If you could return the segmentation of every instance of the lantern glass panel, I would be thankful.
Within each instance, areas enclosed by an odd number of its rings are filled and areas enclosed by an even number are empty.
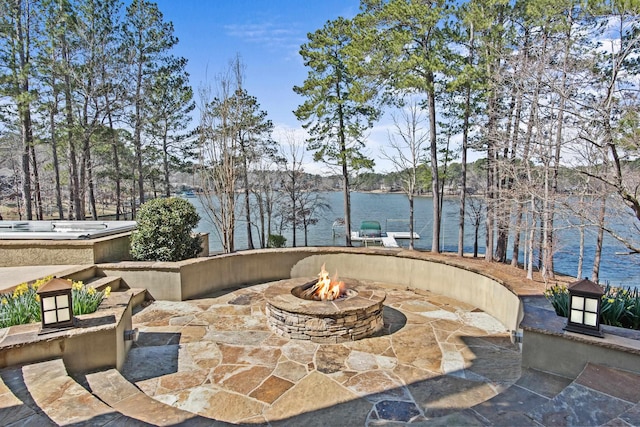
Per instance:
[[[571,296],[571,307],[572,309],[583,310],[584,308],[584,297],[575,296]]]
[[[596,327],[597,325],[597,314],[595,313],[585,312],[584,315],[584,324],[588,326]]]
[[[69,306],[68,302],[68,296],[66,295],[60,295],[56,297],[56,304],[58,308],[65,308]]]
[[[62,309],[57,311],[58,315],[58,321],[61,322],[67,321],[70,319],[69,310],[67,309]]]
[[[585,310],[593,313],[597,312],[597,306],[598,302],[596,299],[590,298],[585,298]]]
[[[55,299],[55,297],[44,297],[46,298],[42,298],[43,308],[45,311],[50,310],[52,310],[56,308]]]
[[[56,323],[57,321],[56,312],[55,310],[53,311],[47,311],[43,313],[44,317],[44,324],[49,324]]]
[[[570,319],[571,322],[576,323],[582,324],[583,322],[583,311],[579,310],[571,310]]]

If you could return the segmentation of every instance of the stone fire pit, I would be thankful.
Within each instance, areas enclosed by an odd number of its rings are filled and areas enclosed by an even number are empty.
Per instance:
[[[386,297],[386,293],[373,287],[362,284],[356,280],[344,279],[345,284],[349,290],[346,296],[332,301],[319,301],[303,299],[298,297],[301,288],[314,279],[306,278],[293,278],[276,282],[265,291],[267,321],[270,328],[279,335],[294,339],[309,340],[319,343],[336,343],[360,339],[371,335],[383,328],[383,303]]]

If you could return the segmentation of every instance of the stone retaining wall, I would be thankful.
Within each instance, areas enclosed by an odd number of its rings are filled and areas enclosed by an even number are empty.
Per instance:
[[[244,251],[232,254],[188,260],[176,263],[138,262],[125,262],[114,264],[102,264],[98,267],[104,275],[119,275],[128,286],[146,288],[153,298],[165,300],[183,300],[197,298],[220,290],[298,277],[314,277],[324,262],[331,275],[336,269],[341,277],[395,284],[430,291],[474,305],[495,317],[511,330],[516,330],[522,317],[521,304],[517,294],[498,279],[468,269],[463,265],[456,265],[453,257],[446,261],[423,252],[372,248],[325,247],[321,248],[292,248]]]
[[[118,261],[131,259],[129,248],[131,232],[117,234],[93,239],[79,240],[0,240],[0,267],[30,266],[37,265],[83,265]]]

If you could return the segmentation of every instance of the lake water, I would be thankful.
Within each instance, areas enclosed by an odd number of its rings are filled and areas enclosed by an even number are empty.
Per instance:
[[[384,231],[408,231],[408,201],[406,195],[395,193],[356,193],[351,194],[352,214],[352,230],[359,230],[360,223],[365,220],[379,221]],[[600,269],[600,282],[614,285],[637,286],[640,282],[640,255],[618,255],[626,250],[623,246],[607,236]],[[308,246],[345,246],[344,234],[335,238],[332,234],[332,225],[335,218],[344,217],[342,192],[327,192],[321,194],[332,207],[332,211],[325,213],[314,226],[310,227],[308,234]],[[579,246],[579,235],[575,228],[565,228],[558,232],[558,249],[555,255],[555,268],[557,272],[573,276],[577,274]],[[415,231],[420,235],[420,239],[414,242],[416,249],[431,250],[432,228],[432,198],[420,197],[415,199]],[[441,239],[441,251],[457,252],[458,226],[458,199],[445,199],[443,205],[443,215]],[[202,211],[201,205],[197,198],[189,198],[203,217],[196,231],[209,232],[210,249],[211,253],[221,251],[220,239]],[[593,263],[595,243],[595,230],[588,230],[586,234],[586,243],[583,276],[590,276]],[[247,249],[246,227],[243,221],[238,221],[236,229],[236,250]],[[472,253],[474,228],[468,222],[465,228],[465,252]],[[480,227],[479,248],[480,255],[484,253],[484,223]],[[301,229],[297,231],[297,246],[303,246],[305,238]],[[281,232],[287,239],[287,246],[292,246],[292,238],[291,229]],[[398,240],[401,245],[408,246],[408,241]],[[257,241],[257,231],[253,239]]]

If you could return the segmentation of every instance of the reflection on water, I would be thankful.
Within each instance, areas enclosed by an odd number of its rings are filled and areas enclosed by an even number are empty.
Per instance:
[[[408,200],[405,194],[371,193],[352,193],[352,229],[357,230],[361,222],[367,220],[379,221],[384,231],[408,231]],[[621,244],[606,236],[600,272],[601,283],[608,281],[613,285],[640,285],[640,257],[615,254],[626,250]],[[327,203],[332,207],[332,211],[327,213],[314,225],[309,228],[308,241],[310,246],[341,246],[345,244],[344,236],[332,237],[332,225],[335,219],[344,216],[342,192],[327,192],[323,194]],[[558,220],[558,226],[563,228],[557,232],[559,241],[555,259],[555,267],[558,272],[575,276],[577,272],[579,245],[578,231],[574,228],[568,228],[563,220]],[[457,252],[459,206],[457,198],[444,199],[441,241],[441,251]],[[420,234],[420,239],[415,241],[416,249],[431,250],[432,228],[432,199],[428,197],[420,197],[415,199],[415,231]],[[201,213],[202,218],[197,231],[209,232],[210,251],[213,253],[221,251],[220,240],[202,212],[202,207],[198,199],[189,198]],[[583,275],[589,277],[593,263],[595,244],[595,232],[591,230],[586,232],[586,243]],[[241,250],[247,248],[246,228],[243,222],[239,222],[236,228],[236,249]],[[465,252],[471,253],[473,249],[474,227],[467,222],[465,229]],[[483,254],[485,241],[484,224],[479,229],[479,251]],[[281,232],[287,239],[287,246],[292,246],[292,234],[290,228]],[[297,231],[297,246],[304,246],[304,236],[302,230]],[[400,241],[401,245],[408,246],[408,241]],[[255,228],[254,239],[257,239],[257,228]]]

